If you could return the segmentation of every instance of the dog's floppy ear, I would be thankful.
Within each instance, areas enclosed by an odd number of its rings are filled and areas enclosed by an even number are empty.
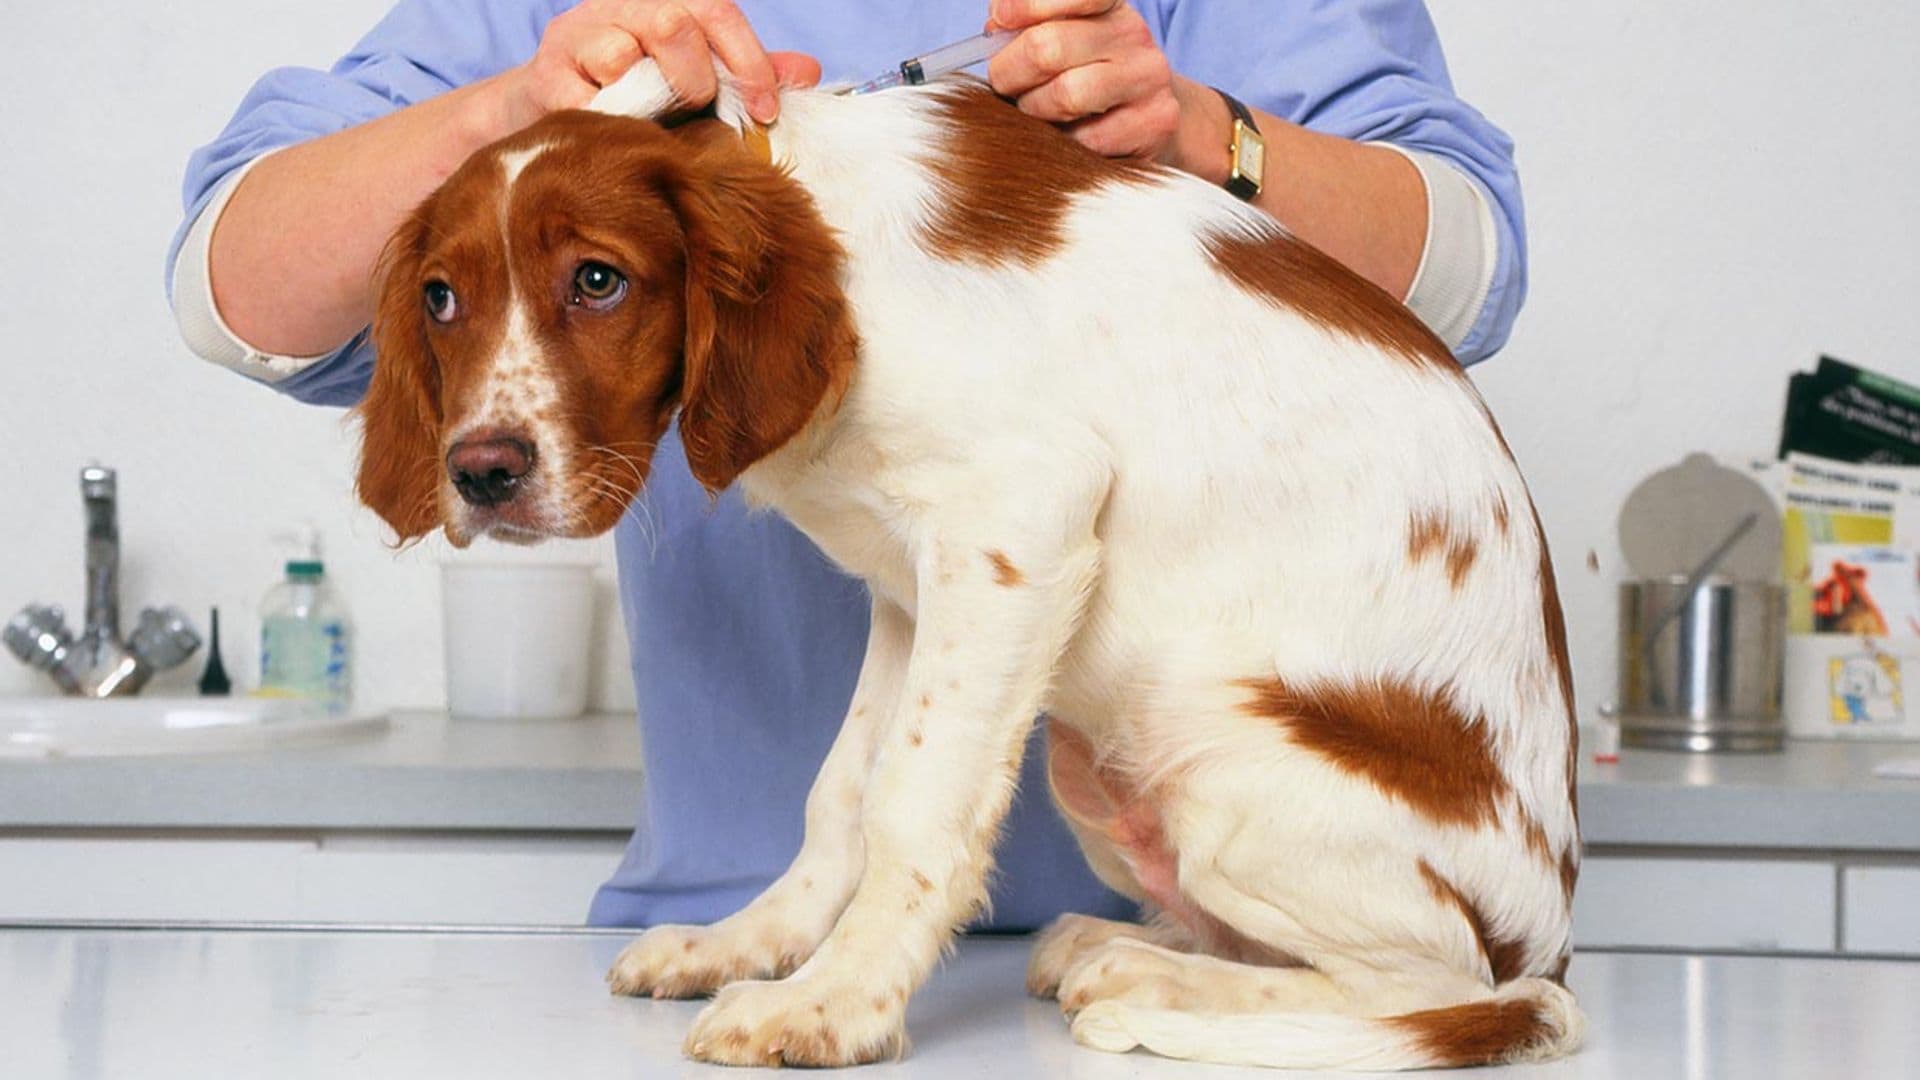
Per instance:
[[[743,470],[797,435],[825,400],[843,392],[851,372],[856,342],[841,283],[844,253],[806,192],[787,175],[748,154],[735,136],[717,139],[705,123],[680,138],[686,154],[667,168],[662,183],[684,236],[686,281],[684,364],[679,428],[692,473],[712,493],[727,487]]]
[[[426,343],[426,317],[418,280],[427,230],[425,216],[417,210],[390,240],[375,276],[377,301],[373,327],[374,365],[368,392],[358,406],[363,435],[356,487],[358,497],[392,527],[403,542],[423,536],[443,523],[439,504],[441,415],[438,376]]]

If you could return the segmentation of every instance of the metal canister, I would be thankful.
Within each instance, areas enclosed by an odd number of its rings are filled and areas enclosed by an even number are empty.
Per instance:
[[[1763,751],[1780,749],[1785,737],[1780,707],[1785,623],[1785,591],[1778,583],[1738,582],[1710,576],[1689,592],[1685,577],[1624,582],[1619,589],[1619,720],[1623,745],[1697,751]]]

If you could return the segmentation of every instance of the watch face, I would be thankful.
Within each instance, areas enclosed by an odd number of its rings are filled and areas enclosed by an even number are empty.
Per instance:
[[[1242,121],[1235,120],[1232,152],[1231,173],[1236,178],[1242,178],[1257,191],[1263,183],[1265,150],[1264,139],[1258,132]]]

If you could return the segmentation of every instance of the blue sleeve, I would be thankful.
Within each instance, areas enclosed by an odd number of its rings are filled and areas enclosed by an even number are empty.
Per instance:
[[[165,277],[170,291],[178,250],[192,222],[234,171],[265,152],[342,130],[499,72],[531,56],[550,17],[570,5],[569,0],[494,0],[481,4],[449,3],[444,0],[403,0],[328,71],[287,67],[268,72],[251,88],[222,132],[190,157],[183,184],[184,217],[168,248]],[[373,361],[365,332],[334,353],[271,386],[304,402],[350,406],[363,394]]]
[[[1138,0],[1139,8],[1156,27],[1174,69],[1198,81],[1221,87],[1269,112],[1314,130],[1362,141],[1382,141],[1435,155],[1459,167],[1489,198],[1498,235],[1498,259],[1489,292],[1477,322],[1455,353],[1467,364],[1489,357],[1504,344],[1526,293],[1526,257],[1523,203],[1510,138],[1455,94],[1433,23],[1420,0]]]

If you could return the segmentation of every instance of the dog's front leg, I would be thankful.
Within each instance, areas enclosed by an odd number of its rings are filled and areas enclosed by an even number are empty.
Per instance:
[[[784,976],[808,958],[832,928],[858,884],[864,862],[860,819],[863,795],[876,747],[892,718],[904,683],[912,637],[912,623],[898,606],[876,596],[873,603],[867,650],[847,715],[807,798],[804,843],[787,871],[747,907],[709,927],[666,925],[650,928],[620,954],[607,978],[615,993],[681,998],[703,995],[735,980]]]
[[[946,498],[915,550],[917,597],[916,625],[903,695],[876,758],[861,817],[866,860],[855,896],[814,956],[783,982],[734,982],[697,1018],[685,1046],[693,1057],[721,1063],[837,1066],[896,1056],[904,1046],[905,1001],[928,973],[954,931],[982,907],[996,830],[1012,798],[1024,743],[1098,569],[1093,522],[1106,487],[1104,473],[1072,499],[1018,509],[983,502],[1017,488],[977,484],[952,490],[978,492],[979,501]]]

